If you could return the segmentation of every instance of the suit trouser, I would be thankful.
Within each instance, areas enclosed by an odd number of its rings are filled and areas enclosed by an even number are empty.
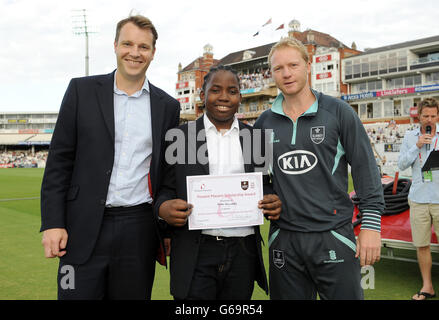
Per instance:
[[[270,298],[275,300],[280,299],[288,299],[311,300],[316,299],[318,292],[320,299],[334,299],[338,300],[347,299],[364,299],[361,283],[361,270],[359,259],[355,258],[356,248],[356,242],[352,224],[348,223],[338,229],[322,232],[298,232],[275,228],[271,224],[270,235],[270,246],[269,250],[270,260]]]
[[[105,209],[102,226],[93,253],[86,263],[79,265],[68,265],[61,258],[58,273],[58,299],[150,299],[155,271],[155,257],[157,252],[158,240],[152,209],[149,203],[137,206]]]
[[[216,237],[202,234],[201,238],[197,261],[188,295],[185,299],[190,300],[250,300],[253,292],[256,272],[258,266],[258,257],[257,253],[255,235],[251,235],[246,237]],[[182,298],[174,297],[178,300]]]

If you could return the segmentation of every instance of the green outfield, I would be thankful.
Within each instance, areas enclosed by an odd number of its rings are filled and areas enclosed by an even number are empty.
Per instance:
[[[0,169],[0,299],[56,299],[56,278],[58,263],[56,259],[45,259],[41,245],[40,222],[40,206],[39,195],[43,170],[39,169]],[[408,299],[421,288],[421,280],[416,263],[398,261],[383,259],[374,266],[375,283],[373,288],[365,290],[365,299]],[[160,300],[172,299],[169,293],[169,271],[158,265],[152,299]],[[439,266],[433,266],[433,277],[435,288],[439,291]],[[269,298],[257,287],[252,298],[262,300]],[[416,257],[413,251],[398,251],[397,254],[412,258]],[[267,244],[268,223],[265,223],[262,229],[264,239]],[[268,262],[268,248],[264,247],[265,262]],[[438,256],[434,255],[434,261],[439,261]],[[372,276],[369,271],[365,276]]]

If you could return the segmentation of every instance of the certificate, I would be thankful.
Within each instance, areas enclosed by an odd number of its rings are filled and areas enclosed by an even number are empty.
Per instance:
[[[189,230],[225,228],[239,227],[259,225],[263,224],[263,217],[262,210],[258,208],[258,201],[263,199],[262,172],[252,173],[235,174],[216,176],[212,175],[190,176],[187,177],[187,195],[188,203],[193,205],[192,211],[188,218]]]

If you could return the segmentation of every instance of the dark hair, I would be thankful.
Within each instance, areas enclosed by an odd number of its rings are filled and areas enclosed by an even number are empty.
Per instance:
[[[118,22],[116,29],[115,43],[116,42],[118,42],[120,31],[124,25],[130,22],[137,26],[139,28],[145,30],[151,30],[151,31],[153,35],[153,47],[155,48],[156,41],[158,38],[158,34],[154,26],[151,21],[147,18],[143,16],[139,15],[134,15],[136,16],[130,16]]]
[[[205,89],[206,85],[212,76],[214,74],[219,71],[228,71],[234,74],[235,77],[238,83],[238,88],[240,88],[240,80],[238,75],[236,71],[232,68],[228,66],[222,65],[218,65],[214,67],[211,67],[209,71],[204,77],[204,81],[202,86],[202,90],[205,91]]]

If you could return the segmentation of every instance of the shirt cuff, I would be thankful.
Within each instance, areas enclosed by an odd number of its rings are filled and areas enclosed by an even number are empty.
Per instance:
[[[381,214],[373,212],[363,211],[362,214],[361,226],[361,230],[365,229],[374,231],[381,232]]]

